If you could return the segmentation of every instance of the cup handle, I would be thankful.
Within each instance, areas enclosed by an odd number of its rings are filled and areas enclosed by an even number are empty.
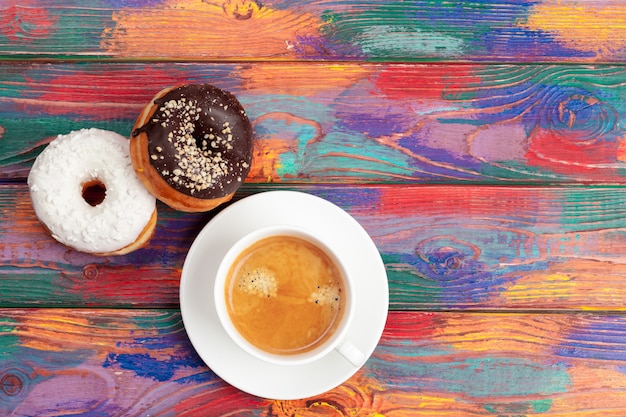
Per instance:
[[[364,354],[357,348],[353,344],[347,341],[340,345],[337,349],[338,352],[355,367],[359,367],[362,366],[366,359]]]

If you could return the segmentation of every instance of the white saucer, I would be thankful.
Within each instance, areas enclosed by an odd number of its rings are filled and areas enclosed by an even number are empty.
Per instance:
[[[180,287],[181,312],[185,328],[194,347],[201,358],[217,375],[232,385],[250,394],[265,398],[286,400],[310,397],[323,393],[341,384],[359,370],[334,351],[316,362],[295,366],[283,366],[270,364],[255,358],[245,352],[230,339],[219,322],[213,300],[213,284],[219,263],[231,245],[244,235],[257,229],[276,224],[293,224],[314,229],[332,239],[346,265],[355,276],[355,317],[346,337],[369,358],[381,336],[386,321],[388,309],[388,284],[385,268],[377,248],[367,233],[356,220],[339,207],[321,198],[306,193],[290,191],[269,191],[247,197],[229,206],[213,218],[202,230],[191,247],[184,263]]]

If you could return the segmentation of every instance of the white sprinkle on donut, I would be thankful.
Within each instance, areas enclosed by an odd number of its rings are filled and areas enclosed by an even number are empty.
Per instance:
[[[92,128],[72,132],[66,135],[60,135],[48,145],[37,158],[28,176],[28,183],[32,202],[37,216],[46,226],[57,241],[78,250],[91,253],[103,253],[114,252],[131,244],[137,239],[149,221],[155,209],[156,201],[137,178],[131,163],[128,139],[114,132]],[[102,184],[106,190],[103,200],[92,206],[83,195],[84,186],[94,182]]]

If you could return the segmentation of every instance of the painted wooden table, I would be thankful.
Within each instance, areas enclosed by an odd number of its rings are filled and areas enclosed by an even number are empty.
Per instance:
[[[259,2],[240,0],[1,0],[0,5],[0,416],[313,416],[626,416],[626,66],[626,1],[527,0],[416,1],[282,0]],[[346,383],[322,395],[297,401],[276,401],[249,396],[220,380],[197,356],[186,335],[179,312],[178,289],[183,260],[196,234],[217,213],[185,214],[160,205],[157,232],[148,247],[125,256],[101,258],[72,251],[50,239],[33,213],[25,180],[35,157],[55,135],[84,127],[101,127],[128,136],[139,111],[160,88],[184,82],[209,82],[233,92],[245,106],[255,128],[255,155],[251,174],[234,200],[266,190],[291,189],[318,195],[344,208],[368,230],[383,257],[389,280],[391,309],[381,342],[363,368]]]

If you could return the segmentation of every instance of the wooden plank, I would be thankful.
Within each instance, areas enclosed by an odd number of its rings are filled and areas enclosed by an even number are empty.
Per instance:
[[[116,416],[127,415],[189,416],[198,415],[248,415],[269,416],[317,415],[452,416],[464,415],[489,416],[546,414],[552,416],[626,415],[626,355],[623,348],[626,320],[623,316],[587,314],[555,314],[391,313],[381,341],[373,355],[356,375],[337,388],[312,398],[293,401],[273,401],[249,396],[226,384],[201,362],[186,337],[179,313],[175,310],[118,310],[11,309],[0,311],[0,397],[0,412],[4,415],[59,415],[80,414]]]
[[[259,192],[274,189],[293,189],[321,196],[345,209],[362,224],[377,245],[387,268],[392,309],[522,309],[623,310],[626,303],[626,191],[622,188],[552,188],[441,186],[333,186],[267,187],[251,184],[238,191],[235,200]],[[71,251],[48,236],[32,211],[26,186],[17,184],[0,188],[0,305],[7,307],[34,306],[127,306],[177,307],[180,272],[188,249],[201,228],[217,211],[204,214],[184,214],[159,205],[159,219],[155,235],[147,248],[125,256],[101,258]]]
[[[28,2],[5,1],[0,8],[0,57],[185,59],[208,60],[301,60],[452,61],[545,62],[582,61],[623,62],[626,57],[625,2],[620,0],[599,2],[494,0],[467,2],[424,0],[411,2],[338,0],[256,2],[249,0],[152,0],[148,2],[78,1],[66,0],[54,2],[39,0]]]
[[[5,291],[0,297],[0,304],[13,307],[26,306],[157,306],[172,307],[178,305],[178,287],[184,258],[195,236],[209,219],[207,214],[194,214],[184,215],[159,204],[159,229],[146,249],[121,257],[103,258],[73,251],[53,240],[36,217],[31,205],[27,189],[21,185],[1,187],[6,193],[0,200],[0,211],[2,218],[0,229],[0,249],[2,259],[0,287]]]
[[[184,63],[151,64],[143,63],[3,63],[0,69],[0,178],[24,179],[33,160],[52,136],[85,127],[101,127],[128,136],[141,109],[160,88],[184,82],[210,82],[235,93],[243,103],[254,124],[256,139],[255,158],[249,180],[253,182],[310,182],[461,183],[502,184],[623,183],[626,176],[626,127],[620,122],[626,115],[626,67],[606,65],[528,65],[396,64],[234,63],[212,64]]]

